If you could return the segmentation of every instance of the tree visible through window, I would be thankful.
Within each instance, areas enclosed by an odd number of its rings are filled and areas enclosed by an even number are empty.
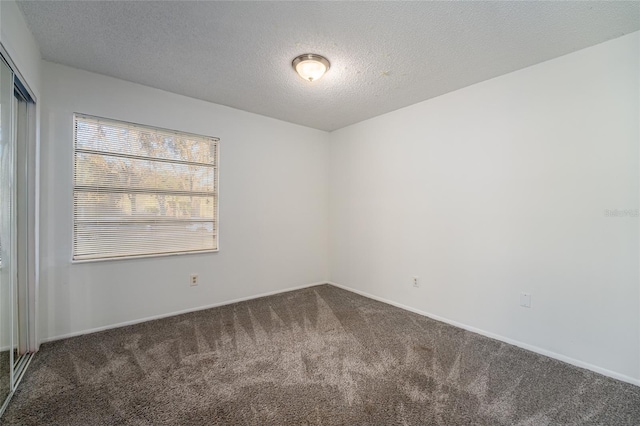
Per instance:
[[[214,138],[149,127],[79,114],[74,114],[74,210],[73,260],[84,260],[213,251],[218,249],[218,232],[217,219],[218,139]]]

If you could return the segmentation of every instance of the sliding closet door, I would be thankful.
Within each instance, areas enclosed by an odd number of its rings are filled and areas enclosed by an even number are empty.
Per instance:
[[[14,377],[20,374],[24,364],[24,355],[28,354],[29,322],[29,314],[28,261],[30,260],[28,250],[28,207],[29,199],[27,189],[28,185],[27,166],[28,106],[27,99],[16,89],[14,95],[13,121],[14,135],[14,156],[16,160],[16,167],[14,177],[14,191],[16,212],[15,217],[16,243],[16,252],[14,256],[16,268],[16,284],[13,288],[13,330],[14,334],[13,343],[13,349]]]
[[[12,381],[11,354],[12,338],[12,307],[15,272],[15,220],[14,179],[15,171],[12,111],[14,100],[14,90],[13,75],[10,69],[0,57],[0,407],[11,392]]]

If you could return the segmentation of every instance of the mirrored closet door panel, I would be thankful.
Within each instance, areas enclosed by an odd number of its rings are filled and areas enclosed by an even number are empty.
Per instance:
[[[27,169],[28,127],[29,121],[27,96],[14,83],[13,112],[14,144],[16,163],[15,185],[16,212],[15,216],[16,228],[16,281],[13,290],[13,367],[14,384],[25,367],[26,356],[28,352],[28,322],[29,316],[28,307],[28,265],[29,257],[27,245],[29,231],[27,222],[28,212],[28,195],[27,191],[28,183]]]
[[[6,53],[0,44],[0,417],[5,409],[11,396],[16,389],[37,347],[34,341],[34,312],[31,305],[35,271],[36,237],[34,231],[36,213],[34,209],[36,192],[34,167],[35,161],[34,148],[29,141],[35,141],[35,105],[33,97],[7,58]]]
[[[14,92],[13,75],[7,64],[0,58],[0,406],[2,406],[11,392],[12,386],[12,354],[10,350],[12,345],[12,303],[13,299],[12,290],[15,283],[15,217],[14,184],[15,167],[12,110],[14,99]]]

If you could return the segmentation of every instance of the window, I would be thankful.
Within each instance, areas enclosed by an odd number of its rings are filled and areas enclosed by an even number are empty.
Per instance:
[[[73,260],[78,261],[214,251],[218,249],[218,139],[79,114],[74,114],[74,153]]]

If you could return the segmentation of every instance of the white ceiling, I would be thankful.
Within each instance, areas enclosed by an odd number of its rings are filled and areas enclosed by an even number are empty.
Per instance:
[[[39,45],[44,59],[311,127],[330,131],[482,81],[593,45],[640,29],[640,2],[194,2],[42,2],[20,1],[19,5]],[[291,67],[292,59],[302,53],[320,53],[331,61],[331,71],[322,79],[311,84],[299,78]]]

